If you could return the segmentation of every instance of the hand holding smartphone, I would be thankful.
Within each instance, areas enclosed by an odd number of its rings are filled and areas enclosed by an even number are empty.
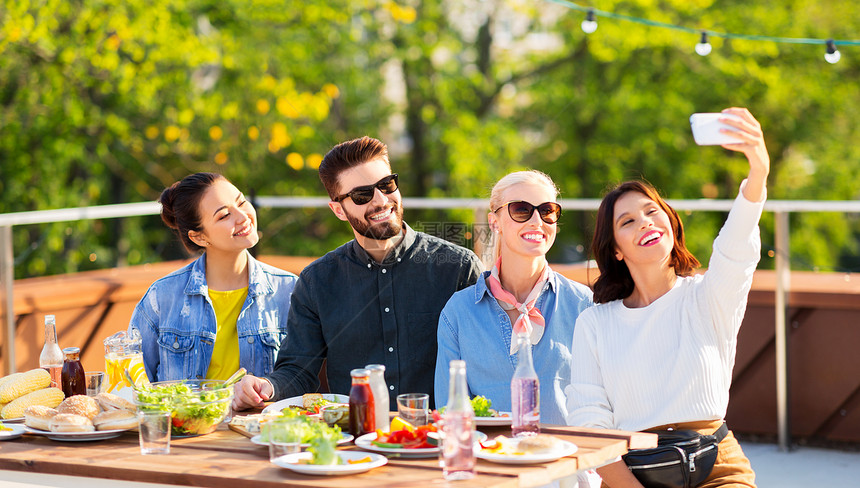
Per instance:
[[[690,116],[690,123],[695,142],[699,145],[718,145],[739,143],[743,141],[728,134],[719,131],[723,128],[737,132],[737,129],[719,121],[720,118],[727,118],[742,121],[741,117],[733,114],[725,113],[695,113]]]

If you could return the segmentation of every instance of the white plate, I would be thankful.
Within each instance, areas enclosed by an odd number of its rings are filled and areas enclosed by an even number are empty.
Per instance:
[[[511,412],[498,412],[501,414],[505,414],[508,416],[502,417],[499,416],[495,417],[474,417],[475,425],[480,426],[500,426],[511,425],[512,421],[512,416]]]
[[[325,465],[295,464],[301,460],[311,459],[312,454],[307,452],[297,453],[282,456],[271,461],[275,465],[288,469],[301,474],[314,475],[346,475],[364,472],[377,467],[385,465],[388,461],[386,457],[380,455],[357,451],[339,451],[338,454],[344,464],[334,465]],[[349,464],[347,460],[358,460],[366,457],[370,457],[372,461],[356,464]]]
[[[477,458],[482,459],[496,463],[509,464],[534,464],[551,462],[570,455],[574,454],[578,449],[576,445],[570,442],[562,440],[559,446],[551,452],[538,454],[500,454],[490,453],[483,449],[475,453]]]
[[[352,441],[355,437],[351,434],[342,432],[342,439],[337,442],[338,445],[346,443]],[[250,439],[252,443],[262,446],[268,446],[268,443],[261,440],[261,435],[255,435]],[[300,445],[302,448],[306,448],[310,446],[307,442]]]
[[[25,421],[25,417],[17,417],[19,418],[7,419],[2,419],[3,424],[16,423],[22,423]]]
[[[15,439],[19,437],[23,434],[27,432],[27,427],[20,425],[9,425],[5,423],[8,421],[4,421],[4,427],[10,428],[12,430],[4,430],[0,431],[0,441],[5,440],[10,440]]]
[[[92,441],[109,439],[117,437],[131,429],[121,429],[86,432],[53,432],[40,430],[31,428],[27,428],[26,433],[46,436],[50,439],[60,441],[67,441],[71,442],[80,441]]]
[[[387,448],[374,445],[371,442],[377,438],[377,434],[373,432],[361,436],[355,439],[355,445],[359,448],[378,453],[384,454],[389,457],[412,458],[425,458],[436,457],[440,451],[440,447],[428,448]],[[487,439],[486,434],[475,430],[473,438],[473,442],[478,443]]]
[[[290,406],[303,406],[302,395],[293,397],[278,401],[264,408],[261,413],[278,412]],[[327,394],[322,394],[323,398],[329,401],[336,403],[349,404],[349,396],[347,395],[325,393]]]

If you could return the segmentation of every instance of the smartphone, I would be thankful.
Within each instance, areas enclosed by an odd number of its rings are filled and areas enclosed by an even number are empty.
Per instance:
[[[739,120],[743,120],[738,116],[733,114],[723,113],[695,113],[690,116],[690,123],[695,142],[699,145],[717,145],[738,143],[743,141],[728,134],[721,133],[720,129],[724,128],[735,131],[736,129],[724,123],[719,122],[719,118],[733,118]]]

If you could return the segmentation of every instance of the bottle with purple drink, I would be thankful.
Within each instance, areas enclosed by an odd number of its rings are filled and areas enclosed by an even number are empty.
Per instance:
[[[443,475],[446,480],[463,480],[473,478],[475,474],[475,466],[476,462],[473,447],[473,425],[474,413],[471,406],[466,379],[466,365],[464,360],[452,360],[449,365],[450,380],[449,385],[449,399],[443,415],[442,424],[442,457]]]
[[[517,357],[517,365],[511,383],[512,429],[512,436],[534,435],[539,433],[540,413],[539,405],[540,397],[539,380],[534,369],[530,342],[525,334],[519,334],[516,339],[519,346]]]

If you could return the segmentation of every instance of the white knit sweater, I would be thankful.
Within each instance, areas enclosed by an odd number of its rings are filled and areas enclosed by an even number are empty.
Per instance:
[[[639,431],[670,423],[722,419],[726,414],[732,371],[735,360],[737,334],[743,318],[754,272],[760,256],[760,239],[758,225],[764,202],[748,202],[741,193],[736,199],[725,223],[714,243],[707,273],[678,279],[673,289],[646,307],[631,309],[618,300],[586,309],[578,318],[573,335],[571,385],[566,388],[569,425]]]

